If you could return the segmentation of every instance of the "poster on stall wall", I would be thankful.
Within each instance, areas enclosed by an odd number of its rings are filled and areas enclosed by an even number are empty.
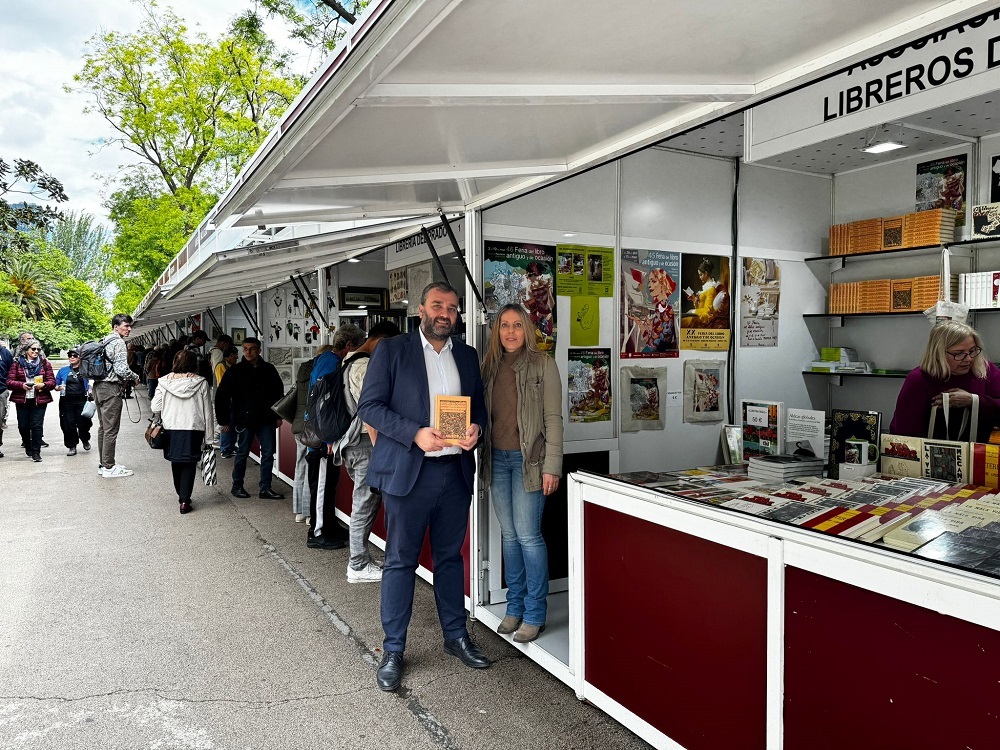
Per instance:
[[[635,432],[645,430],[662,430],[665,426],[665,412],[667,377],[666,368],[634,367],[622,367],[620,371],[620,399],[621,429],[625,432]]]
[[[389,303],[401,303],[406,300],[407,288],[406,268],[394,269],[389,271]]]
[[[568,350],[568,364],[567,389],[569,422],[596,422],[611,421],[611,397],[610,372],[611,352],[610,348],[583,348]]]
[[[954,209],[957,213],[954,226],[965,226],[965,202],[967,163],[967,156],[963,154],[921,163],[916,166],[916,212],[940,208]]]
[[[996,203],[1000,202],[1000,155],[991,157],[990,192],[990,203]]]
[[[614,263],[614,249],[609,247],[593,247],[589,246],[560,244],[556,246],[557,262],[557,278],[559,295],[573,297],[579,295],[588,295],[600,297],[613,297]]]
[[[742,262],[742,288],[740,302],[741,347],[777,347],[780,291],[780,274],[778,262],[770,259],[754,258],[744,258]]]
[[[600,305],[598,297],[581,295],[570,298],[570,347],[597,346],[600,342]]]
[[[695,254],[683,254],[681,262],[681,350],[727,351],[730,341],[730,267],[729,258],[722,256],[703,256]]]
[[[486,241],[484,245],[484,286],[486,307],[491,325],[500,309],[509,304],[520,304],[525,308],[535,329],[535,338],[538,349],[554,356],[556,339],[556,254],[554,246],[512,242]]]
[[[407,310],[407,316],[415,316],[419,314],[420,299],[423,289],[430,283],[435,280],[432,262],[428,262],[417,264],[406,267],[406,288],[415,291],[408,297]]]
[[[680,253],[664,251],[623,249],[621,267],[621,336],[620,355],[621,359],[644,358],[666,358],[679,356],[678,308],[680,303],[679,284],[681,266]]]
[[[689,360],[684,363],[684,423],[703,422],[717,422],[723,420],[722,401],[721,397],[724,360]]]

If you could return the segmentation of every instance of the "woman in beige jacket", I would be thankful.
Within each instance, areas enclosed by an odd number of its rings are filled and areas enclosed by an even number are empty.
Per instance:
[[[489,422],[482,465],[484,484],[489,487],[493,507],[501,527],[504,568],[508,589],[506,613],[498,630],[501,634],[514,634],[513,640],[520,643],[533,641],[544,629],[547,609],[548,579],[547,547],[541,533],[541,524],[546,496],[557,490],[562,469],[563,427],[561,378],[555,362],[536,348],[535,328],[521,305],[506,305],[500,312],[492,328],[482,370]]]
[[[151,405],[152,411],[161,417],[166,435],[165,457],[171,464],[174,484],[178,497],[180,514],[186,514],[192,510],[191,500],[197,469],[197,464],[201,457],[207,430],[214,430],[215,421],[212,400],[209,394],[208,382],[198,372],[198,362],[196,354],[190,350],[182,350],[175,355],[171,373],[160,377]]]

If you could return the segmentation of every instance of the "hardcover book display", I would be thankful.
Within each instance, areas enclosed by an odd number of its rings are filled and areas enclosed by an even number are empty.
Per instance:
[[[445,396],[437,395],[435,399],[435,413],[434,423],[437,429],[442,432],[446,441],[453,445],[465,439],[468,428],[471,422],[471,398],[466,396]]]
[[[740,407],[742,434],[742,460],[746,461],[755,456],[776,455],[782,452],[784,436],[784,402],[757,400],[741,400]]]
[[[923,477],[923,440],[919,438],[887,434],[882,434],[881,439],[881,469],[884,474],[899,477]]]

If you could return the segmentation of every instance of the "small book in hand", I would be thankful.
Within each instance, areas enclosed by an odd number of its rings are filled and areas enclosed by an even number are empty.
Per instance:
[[[467,396],[439,396],[435,396],[434,420],[435,428],[442,433],[445,441],[454,445],[466,439],[467,433],[471,420],[471,398]]]

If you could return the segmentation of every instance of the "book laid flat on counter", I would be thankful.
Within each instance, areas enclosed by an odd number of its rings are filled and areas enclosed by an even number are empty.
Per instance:
[[[743,399],[740,404],[742,435],[742,460],[747,461],[753,456],[774,455],[782,452],[785,419],[783,402]]]
[[[884,543],[888,546],[905,551],[912,551],[939,536],[946,531],[958,532],[974,524],[968,520],[950,516],[942,511],[926,510],[914,519],[887,533],[883,538]]]
[[[443,433],[445,441],[453,445],[465,439],[471,420],[471,398],[467,396],[445,396],[439,395],[435,397],[434,412],[434,423],[439,431]]]
[[[878,462],[881,419],[881,412],[833,409],[829,460],[828,465],[828,477],[835,479],[840,477],[840,467],[850,459],[850,463],[867,466]],[[848,441],[852,442],[848,453]]]

